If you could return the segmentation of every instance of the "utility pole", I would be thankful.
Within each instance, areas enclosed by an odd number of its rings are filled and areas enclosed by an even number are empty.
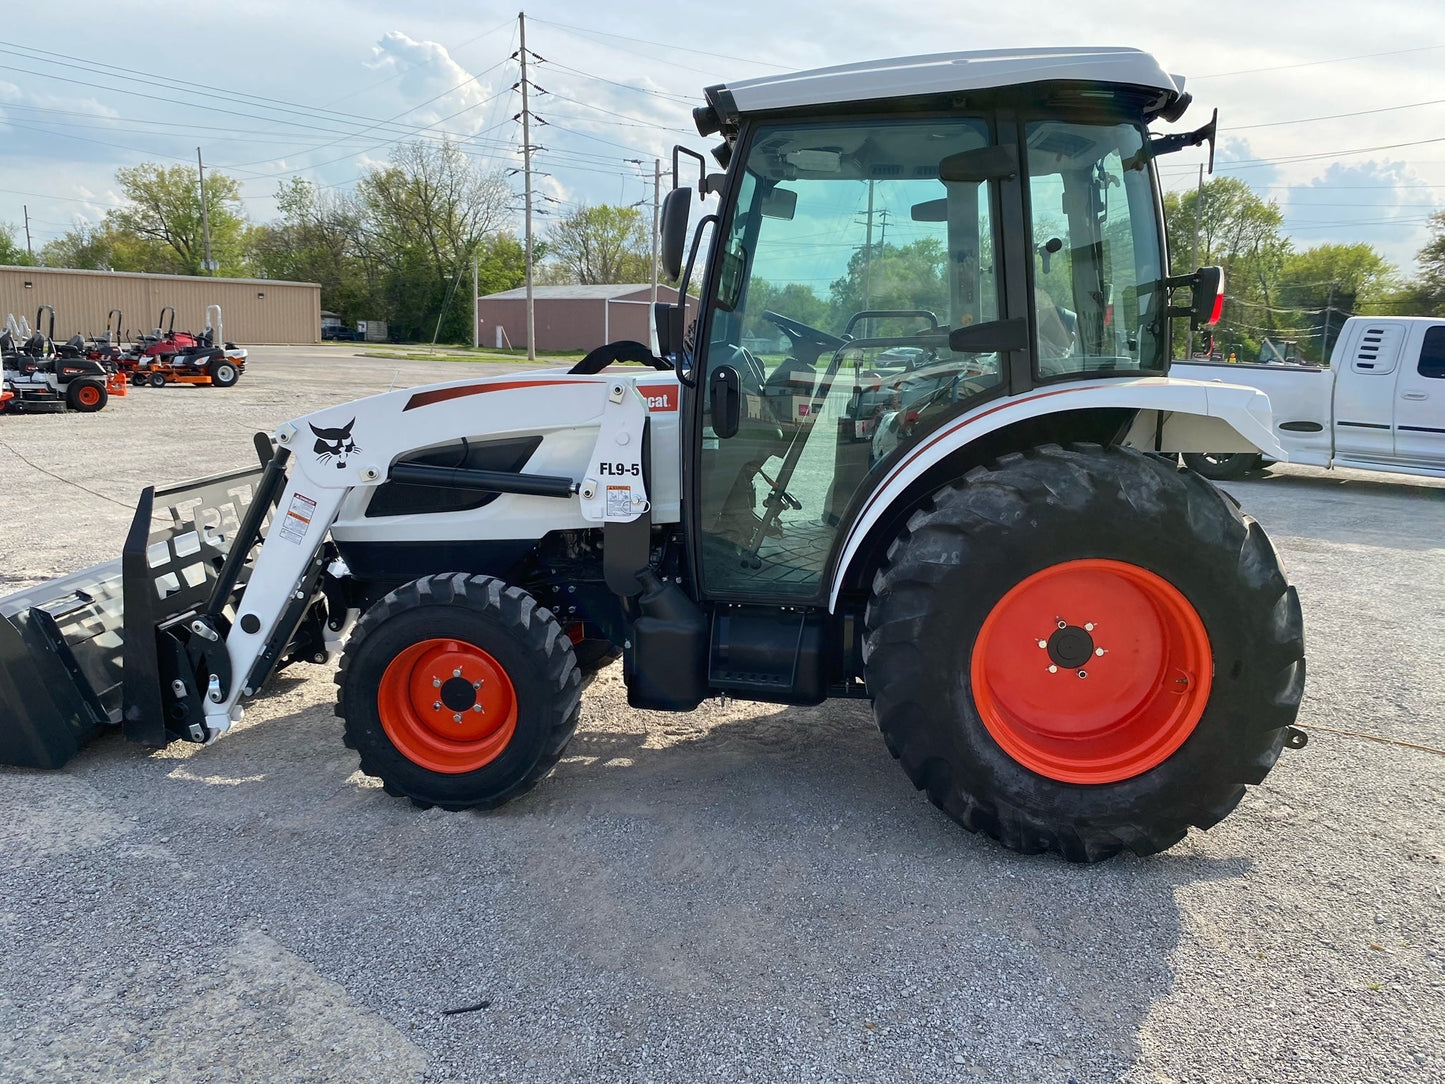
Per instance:
[[[28,216],[28,205],[22,205],[24,214],[25,229],[27,248],[27,253],[33,262],[33,251],[31,235]]]
[[[213,267],[207,205],[204,181],[204,169],[200,146],[197,150],[200,196],[204,243],[204,260],[203,269],[208,275],[213,273]]]
[[[870,179],[868,183],[868,200],[865,245],[864,292],[864,302],[863,307],[865,311],[871,308],[871,262],[873,246],[872,236],[874,212],[874,181]],[[865,335],[868,330],[865,324]]]
[[[651,293],[651,300],[654,307],[657,302],[659,280],[660,204],[661,159],[654,159],[654,184],[652,230]]]
[[[473,308],[472,335],[474,349],[479,348],[479,257],[475,243],[472,250],[473,275],[472,280]]]
[[[1322,363],[1328,361],[1328,336],[1333,306],[1334,283],[1329,286],[1327,302],[1323,315],[1323,323],[1321,332],[1320,351]]]
[[[1203,216],[1204,200],[1203,180],[1204,176],[1204,165],[1200,164],[1199,171],[1193,241],[1190,266],[1191,272],[1198,267],[1198,260],[1199,240]],[[1194,331],[1192,320],[1188,332],[1185,361],[1193,357]]]
[[[519,24],[522,110],[525,210],[525,267],[527,344],[529,360],[536,360],[533,255],[534,247],[533,234],[532,179],[529,106],[528,57],[525,35],[525,12],[519,12]]]

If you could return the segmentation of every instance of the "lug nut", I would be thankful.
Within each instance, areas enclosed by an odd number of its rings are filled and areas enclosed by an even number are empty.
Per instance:
[[[1087,679],[1087,672],[1081,669],[1077,671],[1077,674],[1080,679]]]
[[[454,677],[460,677],[462,673],[461,669],[457,668],[459,669],[454,669],[453,674]]]
[[[1037,644],[1040,649],[1047,649],[1047,642],[1044,640],[1038,640]]]
[[[478,680],[473,682],[473,686],[474,690],[482,688],[482,680]]]
[[[484,710],[480,704],[474,704],[471,710],[476,713],[480,713]]]
[[[1047,668],[1049,673],[1054,674],[1058,672],[1058,668],[1057,665],[1051,665]]]
[[[1057,621],[1057,627],[1060,629],[1064,629],[1067,627],[1067,623],[1064,619],[1060,618]]]
[[[1099,647],[1095,649],[1095,655],[1101,657],[1106,654],[1105,648]]]
[[[453,715],[453,720],[455,723],[459,723],[462,721],[462,717],[459,713]]]
[[[1091,622],[1088,622],[1084,624],[1084,629],[1091,632],[1095,628],[1095,624]]]
[[[439,701],[433,703],[433,711],[439,711],[442,705]]]
[[[432,684],[434,688],[439,688],[442,684],[439,678],[434,677]]]

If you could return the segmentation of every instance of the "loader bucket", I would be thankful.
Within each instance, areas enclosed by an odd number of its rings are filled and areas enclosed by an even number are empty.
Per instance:
[[[126,738],[157,747],[180,735],[167,725],[160,685],[159,653],[167,649],[164,629],[205,608],[264,471],[260,466],[166,487],[148,487],[142,494],[120,558],[0,599],[0,764],[47,769],[61,768],[93,732],[104,726],[121,726]],[[272,455],[269,440],[258,434],[257,447],[265,462]],[[237,589],[244,588],[250,557],[237,580]]]

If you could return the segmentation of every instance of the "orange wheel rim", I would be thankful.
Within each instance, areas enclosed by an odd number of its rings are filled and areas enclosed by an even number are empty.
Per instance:
[[[517,704],[514,687],[502,666],[489,653],[467,642],[454,639],[430,639],[410,646],[395,657],[383,673],[378,690],[378,709],[384,732],[398,751],[410,761],[430,771],[452,774],[474,771],[494,761],[508,746],[516,730]]]
[[[88,385],[82,387],[78,393],[78,399],[81,404],[87,406],[95,406],[99,401],[100,397],[98,389],[92,386]]]
[[[1206,629],[1195,608],[1171,583],[1139,566],[1113,560],[1091,559],[1061,563],[1032,574],[1006,593],[987,616],[974,645],[970,670],[975,703],[989,735],[1020,765],[1049,778],[1068,783],[1101,784],[1132,778],[1161,764],[1189,738],[1207,706],[1213,677],[1212,653]]]

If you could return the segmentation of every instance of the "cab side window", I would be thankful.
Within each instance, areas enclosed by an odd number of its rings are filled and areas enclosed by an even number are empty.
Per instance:
[[[1418,373],[1426,378],[1445,379],[1445,326],[1436,326],[1426,329],[1418,365]]]

